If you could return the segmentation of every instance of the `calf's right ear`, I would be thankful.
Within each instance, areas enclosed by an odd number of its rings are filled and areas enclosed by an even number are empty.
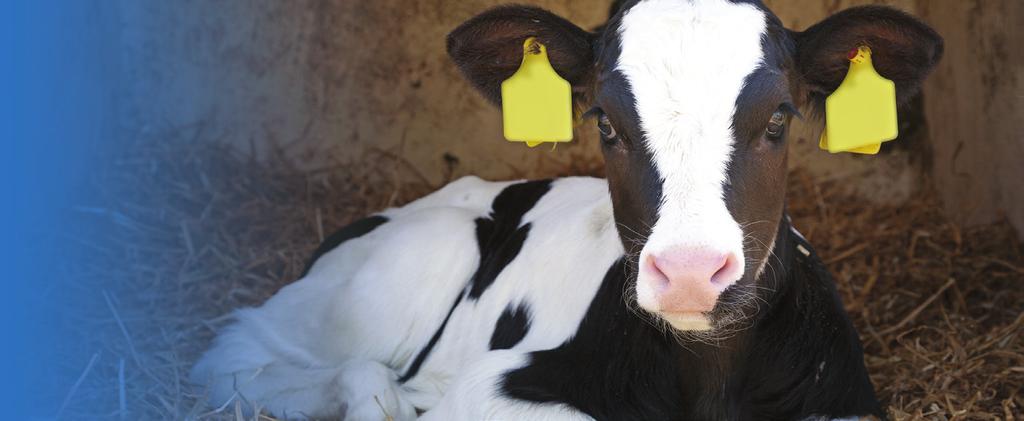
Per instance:
[[[500,104],[500,85],[506,79],[512,76],[521,65],[524,45],[527,38],[533,37],[546,47],[551,64],[555,71],[572,85],[575,97],[584,90],[590,80],[594,64],[592,45],[595,36],[566,20],[543,9],[523,6],[501,6],[481,13],[453,30],[447,37],[447,52],[463,74],[491,103]]]
[[[871,47],[874,65],[879,74],[895,82],[898,102],[903,104],[917,92],[922,82],[944,53],[942,37],[923,22],[905,13],[887,7],[873,6],[861,6],[842,11],[795,35],[796,45],[796,66],[808,88],[813,105],[820,107],[824,101],[842,82],[849,68],[848,54],[862,44]]]

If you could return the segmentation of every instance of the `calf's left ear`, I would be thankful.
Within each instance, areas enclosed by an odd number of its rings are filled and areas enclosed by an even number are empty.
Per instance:
[[[880,75],[895,82],[898,103],[903,104],[918,91],[922,82],[943,54],[943,39],[938,33],[921,21],[903,12],[888,7],[872,6],[863,6],[844,10],[799,33],[793,33],[796,44],[795,65],[808,89],[812,105],[820,106],[826,96],[832,93],[842,82],[849,68],[848,54],[859,46],[866,45],[871,48],[873,64]]]

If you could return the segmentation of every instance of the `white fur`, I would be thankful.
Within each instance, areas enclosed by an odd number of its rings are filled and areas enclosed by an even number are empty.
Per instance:
[[[516,259],[502,271],[494,283],[476,303],[461,305],[453,313],[446,331],[461,337],[451,341],[441,341],[426,362],[445,369],[420,374],[406,384],[416,392],[411,399],[420,407],[431,407],[441,396],[453,373],[461,372],[460,367],[487,351],[488,341],[498,318],[510,303],[527,302],[533,319],[529,332],[517,348],[535,350],[555,348],[573,335],[609,267],[623,252],[615,229],[606,185],[603,181],[584,179],[559,179],[544,198],[524,216],[524,220],[533,224],[530,234]]]
[[[282,289],[261,307],[235,312],[236,322],[225,330],[193,369],[192,380],[209,386],[210,402],[218,406],[236,397],[263,406],[275,414],[293,417],[332,417],[347,412],[347,419],[384,419],[385,412],[397,420],[415,418],[414,407],[429,410],[434,419],[457,419],[469,408],[495,419],[545,418],[544,413],[576,418],[580,415],[560,405],[540,406],[502,398],[493,385],[504,371],[522,364],[521,353],[553,348],[572,337],[611,264],[624,253],[615,228],[606,181],[592,178],[557,179],[548,193],[523,218],[533,226],[519,256],[506,267],[478,301],[464,299],[455,310],[441,338],[415,377],[401,386],[396,381],[435,332],[459,294],[463,293],[479,262],[474,220],[488,215],[494,197],[511,182],[491,183],[469,176],[404,207],[382,212],[390,220],[362,237],[347,242],[322,256],[306,277]],[[507,305],[527,301],[532,319],[528,335],[510,351],[490,352],[488,346],[496,321]],[[437,407],[442,398],[450,403]],[[476,401],[481,395],[492,401]]]
[[[466,375],[460,377],[436,407],[421,416],[421,421],[478,420],[539,420],[590,420],[590,417],[564,404],[536,404],[513,400],[503,396],[497,390],[498,386],[496,382],[504,372],[523,366],[527,361],[523,353],[516,351],[500,350],[487,353],[466,370]]]
[[[647,0],[637,4],[624,15],[620,29],[621,51],[617,67],[631,85],[647,148],[651,152],[656,169],[663,180],[662,197],[657,221],[639,258],[677,247],[734,253],[743,262],[742,230],[727,210],[723,195],[730,155],[734,144],[732,125],[736,101],[747,77],[759,66],[763,58],[761,39],[766,29],[766,15],[752,5],[731,3],[725,0]],[[645,309],[655,312],[658,308],[651,286],[642,270],[637,285],[638,302]]]

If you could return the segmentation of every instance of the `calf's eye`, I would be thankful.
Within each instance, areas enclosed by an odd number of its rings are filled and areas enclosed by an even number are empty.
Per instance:
[[[782,139],[785,132],[786,114],[783,110],[778,110],[771,117],[766,128],[765,134],[768,139],[777,141]]]
[[[603,138],[610,141],[615,139],[617,137],[617,133],[611,123],[607,115],[601,114],[599,118],[597,119],[598,123],[598,128]]]

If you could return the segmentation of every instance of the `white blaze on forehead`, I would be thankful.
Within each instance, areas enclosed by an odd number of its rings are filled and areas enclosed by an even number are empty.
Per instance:
[[[711,247],[725,251],[736,251],[742,256],[742,232],[727,210],[723,196],[723,186],[727,181],[727,170],[734,142],[732,126],[736,102],[747,77],[761,64],[763,57],[761,41],[767,26],[765,14],[754,5],[718,0],[646,0],[638,3],[624,15],[620,30],[621,50],[617,68],[631,84],[645,144],[663,181],[659,217],[645,250],[670,247],[684,242],[688,245]]]

